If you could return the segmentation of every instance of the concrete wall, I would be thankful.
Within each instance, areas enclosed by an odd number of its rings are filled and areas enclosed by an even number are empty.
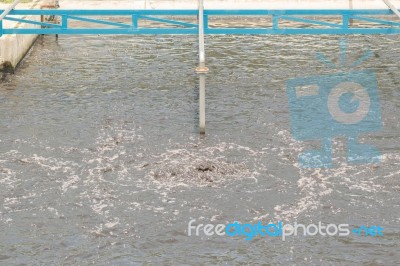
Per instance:
[[[37,35],[17,35],[3,35],[0,39],[0,71],[12,72],[23,58],[27,54],[37,38]],[[19,23],[7,21],[3,21],[3,27],[6,28],[14,27],[23,28],[28,26],[23,23]],[[29,8],[33,9],[36,8],[40,8],[41,2],[42,1],[38,0],[28,5],[22,5],[22,7],[18,6],[18,8]],[[25,17],[31,20],[40,21],[39,15],[34,17]],[[29,27],[41,27],[34,25],[29,25]]]
[[[34,43],[38,35],[8,35],[0,38],[0,54],[2,62],[0,69],[4,71],[13,71],[19,63],[24,57],[28,52]],[[23,27],[23,25],[20,26]]]

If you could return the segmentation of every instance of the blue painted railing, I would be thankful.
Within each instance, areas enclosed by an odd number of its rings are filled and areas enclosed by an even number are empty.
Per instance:
[[[204,34],[283,34],[400,34],[400,22],[396,22],[392,10],[380,10],[204,10]],[[197,21],[198,10],[59,10],[44,10],[13,10],[3,19],[40,26],[41,28],[34,27],[28,28],[3,28],[3,24],[0,20],[0,35],[5,34],[128,34],[198,34],[198,24],[184,21],[177,19],[189,17],[193,21]],[[245,16],[267,17],[270,25],[263,27],[240,27],[240,20]],[[238,25],[236,28],[214,26],[208,18],[212,17],[219,18],[224,16],[235,17]],[[32,16],[56,16],[61,24],[35,21],[27,18]],[[71,21],[77,21],[94,23],[99,27],[90,27],[84,28],[71,26]],[[129,17],[128,22],[116,22],[109,19],[114,18]],[[139,23],[144,20],[157,22],[157,26]],[[361,27],[357,22],[363,22]],[[283,23],[288,21],[293,23]],[[354,20],[354,24],[349,22]]]

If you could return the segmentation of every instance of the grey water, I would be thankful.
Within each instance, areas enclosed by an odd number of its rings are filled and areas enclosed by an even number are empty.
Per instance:
[[[350,165],[346,159],[346,140],[341,137],[334,140],[334,167],[330,169],[303,169],[298,165],[297,155],[316,144],[294,140],[290,130],[290,116],[285,81],[295,78],[340,72],[340,36],[208,36],[206,40],[207,62],[211,72],[207,75],[207,136],[201,139],[198,133],[198,80],[194,70],[197,64],[197,36],[92,36],[42,36],[14,74],[3,76],[0,88],[0,265],[222,265],[255,264],[274,265],[396,265],[400,260],[400,107],[399,70],[400,38],[395,36],[346,36],[348,62],[354,62],[369,49],[373,56],[356,68],[345,71],[373,70],[377,75],[383,126],[381,131],[360,136],[360,142],[375,145],[382,153],[382,162],[372,165]],[[198,223],[224,223],[238,221],[245,223],[285,221],[289,223],[345,223],[355,226],[381,225],[385,236],[369,237],[351,235],[347,237],[299,236],[286,239],[259,236],[248,242],[243,237],[188,236],[188,222],[193,219]],[[316,52],[324,53],[338,68],[331,68],[316,60]]]

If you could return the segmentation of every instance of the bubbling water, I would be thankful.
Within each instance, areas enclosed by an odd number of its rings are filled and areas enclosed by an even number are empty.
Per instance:
[[[251,172],[244,162],[236,163],[228,161],[222,157],[215,157],[211,154],[202,154],[198,152],[192,152],[187,150],[179,149],[177,150],[171,150],[158,156],[158,160],[154,163],[152,169],[148,172],[148,176],[156,182],[171,185],[175,184],[178,185],[205,186],[215,186],[222,185],[224,181],[253,176]]]

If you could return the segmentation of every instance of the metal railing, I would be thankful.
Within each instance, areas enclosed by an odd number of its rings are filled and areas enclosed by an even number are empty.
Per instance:
[[[387,0],[383,0],[391,9],[367,10],[204,10],[204,0],[199,0],[199,10],[60,10],[50,9],[40,10],[13,10],[20,1],[15,1],[0,15],[0,35],[5,34],[114,34],[135,35],[148,34],[152,35],[165,34],[197,34],[199,38],[199,66],[195,69],[199,76],[199,125],[200,133],[204,135],[206,122],[205,113],[205,85],[207,72],[204,39],[206,34],[232,34],[241,35],[252,34],[265,35],[272,34],[277,35],[300,34],[400,34],[400,23],[393,18],[393,14],[400,16],[400,12]],[[239,18],[249,16],[264,17],[271,24],[260,26],[250,26],[224,27],[210,23],[209,17],[229,17]],[[61,25],[31,20],[14,16],[30,16],[55,16],[61,21]],[[28,28],[2,28],[2,19],[6,20],[26,23]],[[91,23],[97,26],[84,27],[68,22],[72,20]],[[109,17],[130,17],[130,19],[117,22]],[[195,20],[197,15],[197,24],[184,19],[180,20],[179,17],[189,17],[191,21]],[[141,21],[151,21],[159,24],[142,24]],[[359,21],[364,23],[358,25],[353,25],[350,21]],[[43,27],[29,27],[29,25],[38,25]],[[237,19],[238,24],[243,20]]]
[[[5,16],[4,20],[8,20],[22,22],[28,25],[23,28],[0,28],[0,34],[98,34],[131,35],[184,34],[190,34],[195,35],[199,34],[199,26],[202,26],[206,35],[213,34],[227,34],[244,35],[248,34],[267,35],[315,34],[400,34],[400,23],[392,10],[388,9],[366,10],[205,10],[198,23],[187,22],[187,18],[193,21],[199,14],[199,10],[77,10],[47,9],[17,10],[13,9]],[[235,17],[238,27],[225,27],[218,25],[213,25],[209,18],[221,18],[224,17]],[[42,16],[56,16],[62,25],[53,24],[15,17],[16,16]],[[263,26],[241,26],[242,18],[250,16],[263,17],[267,21]],[[131,22],[116,22],[111,18],[131,16]],[[91,22],[91,26],[85,27],[69,23],[69,21]],[[41,28],[29,27],[28,24],[44,26]],[[139,23],[143,21],[152,21],[158,24]],[[358,21],[367,23],[356,25]],[[354,21],[354,26],[348,21]]]

